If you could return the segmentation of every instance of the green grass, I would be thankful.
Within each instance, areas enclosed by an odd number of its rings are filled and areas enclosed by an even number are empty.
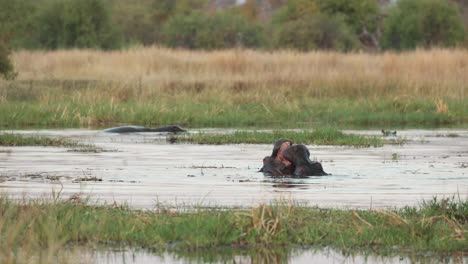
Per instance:
[[[100,152],[104,151],[103,149],[95,146],[91,144],[84,144],[80,143],[61,137],[58,138],[34,135],[33,136],[25,135],[10,133],[0,133],[0,146],[9,146],[13,147],[20,146],[42,146],[63,147],[70,148],[70,151],[77,152]]]
[[[323,209],[287,202],[282,202],[245,209],[204,209],[195,207],[187,212],[169,210],[161,206],[157,212],[131,210],[124,206],[93,206],[75,197],[74,201],[34,201],[18,203],[2,197],[0,201],[0,259],[18,250],[25,252],[50,251],[59,251],[66,246],[107,244],[154,249],[188,250],[244,246],[262,248],[262,247],[307,245],[316,246],[329,246],[340,250],[371,252],[382,254],[415,252],[424,253],[430,252],[443,253],[465,250],[468,246],[468,200],[433,200],[425,203],[418,207],[409,207],[397,210],[369,210]]]
[[[10,133],[0,133],[0,146],[44,146],[67,147],[78,147],[79,143],[69,140],[65,138],[51,138],[43,136],[38,136],[36,135],[32,136]]]
[[[343,127],[372,127],[376,128],[397,127],[433,127],[466,125],[468,121],[468,99],[452,100],[445,100],[450,111],[443,113],[437,112],[433,100],[427,99],[406,99],[396,102],[392,99],[384,98],[377,98],[366,100],[355,100],[339,98],[327,99],[318,99],[306,97],[300,99],[294,98],[285,103],[276,103],[273,98],[267,97],[263,100],[231,99],[199,99],[200,95],[182,94],[177,97],[165,95],[150,99],[141,98],[122,101],[115,101],[103,99],[96,99],[92,101],[76,98],[78,95],[68,95],[42,102],[37,99],[31,100],[8,101],[0,103],[0,128],[45,127],[56,127],[60,128],[75,127],[106,127],[121,123],[150,126],[177,124],[190,128],[217,127],[251,127],[274,128],[307,128],[325,125]]]
[[[281,138],[287,138],[297,143],[324,145],[343,145],[363,147],[367,147],[372,146],[377,147],[382,146],[384,142],[381,137],[373,136],[367,136],[352,134],[347,134],[333,127],[321,127],[311,131],[293,131],[279,130],[271,132],[245,131],[237,131],[231,134],[200,133],[194,134],[189,134],[169,135],[167,140],[171,142],[185,142],[203,144],[237,144],[241,143],[254,144],[270,144]]]

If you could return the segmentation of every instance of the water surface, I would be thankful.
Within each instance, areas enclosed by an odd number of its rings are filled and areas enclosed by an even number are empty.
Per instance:
[[[298,264],[319,263],[338,263],[342,264],[363,263],[372,264],[377,263],[398,264],[421,263],[466,263],[468,260],[468,252],[458,252],[450,255],[424,254],[413,254],[401,255],[379,256],[371,254],[353,253],[347,253],[328,248],[256,248],[244,249],[222,248],[206,250],[178,251],[165,251],[155,252],[139,249],[109,249],[71,248],[60,251],[58,255],[52,256],[45,254],[41,254],[35,257],[28,257],[35,259],[37,263],[49,263],[54,262],[74,264],[75,263],[107,263],[118,264],[141,263],[240,263],[246,264],[251,263],[267,263],[271,264],[290,263]]]
[[[418,204],[424,199],[429,199],[436,195],[442,197],[460,196],[464,200],[468,195],[468,130],[412,130],[398,131],[398,135],[410,141],[405,145],[386,145],[380,148],[362,148],[308,145],[312,158],[321,161],[325,171],[333,175],[300,179],[272,179],[258,172],[263,157],[271,154],[272,145],[219,145],[173,144],[166,142],[164,134],[154,133],[118,134],[103,133],[97,130],[21,130],[14,133],[54,136],[70,138],[80,142],[94,144],[107,150],[99,153],[70,151],[66,148],[44,147],[0,147],[0,192],[18,199],[51,196],[52,192],[59,193],[64,198],[89,196],[95,201],[102,203],[125,203],[133,207],[151,209],[160,204],[180,207],[197,205],[210,206],[246,207],[281,199],[290,199],[324,207],[383,208]],[[381,132],[369,130],[348,132],[377,135]],[[207,132],[219,132],[219,130],[203,130]],[[221,130],[228,133],[234,130]]]

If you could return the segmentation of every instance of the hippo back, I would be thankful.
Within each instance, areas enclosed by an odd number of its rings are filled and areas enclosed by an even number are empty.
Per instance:
[[[102,132],[109,133],[128,133],[143,132],[147,132],[151,131],[150,129],[142,126],[118,126],[120,127],[115,127],[106,129]]]

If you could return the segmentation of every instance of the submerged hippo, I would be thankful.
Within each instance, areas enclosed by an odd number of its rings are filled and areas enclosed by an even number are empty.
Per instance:
[[[263,159],[263,166],[260,171],[267,175],[276,177],[281,176],[303,177],[310,176],[319,176],[328,175],[323,169],[321,163],[310,160],[310,153],[306,146],[301,144],[294,145],[292,141],[287,139],[281,139],[274,143],[273,151],[271,156],[268,156]]]
[[[102,132],[111,133],[125,133],[146,132],[172,132],[170,133],[186,132],[186,130],[181,128],[180,126],[174,125],[171,125],[167,126],[159,127],[155,128],[151,128],[140,126],[122,126],[106,129]]]
[[[290,161],[295,165],[295,169],[292,175],[296,177],[315,176],[321,176],[328,175],[323,169],[321,163],[316,161],[310,161],[310,153],[306,146],[301,144],[297,144],[299,145],[294,145],[289,147],[283,151],[284,158]]]

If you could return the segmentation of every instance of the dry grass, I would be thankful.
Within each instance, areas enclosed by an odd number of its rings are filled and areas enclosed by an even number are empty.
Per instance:
[[[336,125],[352,124],[360,126],[433,125],[462,124],[468,122],[468,73],[468,51],[459,49],[449,50],[438,49],[420,50],[404,53],[383,53],[379,54],[323,52],[302,53],[290,51],[279,51],[271,52],[236,49],[212,52],[179,50],[156,47],[139,48],[107,52],[92,50],[18,51],[12,55],[20,79],[12,82],[0,82],[0,127],[50,126],[65,127],[90,126],[107,126],[118,123],[137,124],[152,126],[167,124],[178,124],[190,127],[286,126],[295,127],[299,124],[309,127],[317,123]]]
[[[234,92],[249,89],[256,89],[258,96],[280,89],[289,91],[292,97],[296,94],[318,97],[368,97],[391,96],[401,98],[425,96],[435,99],[440,98],[464,98],[468,93],[468,50],[446,50],[442,49],[420,50],[402,53],[385,52],[381,54],[321,52],[302,53],[290,51],[267,52],[248,50],[230,50],[209,52],[199,51],[175,50],[157,47],[148,47],[108,52],[89,50],[33,51],[19,51],[14,54],[13,58],[20,80],[88,80],[111,81],[124,86],[131,84],[138,87],[149,89],[177,90],[187,88],[202,90],[206,88],[231,88]],[[117,94],[116,97],[133,96],[130,94]]]

